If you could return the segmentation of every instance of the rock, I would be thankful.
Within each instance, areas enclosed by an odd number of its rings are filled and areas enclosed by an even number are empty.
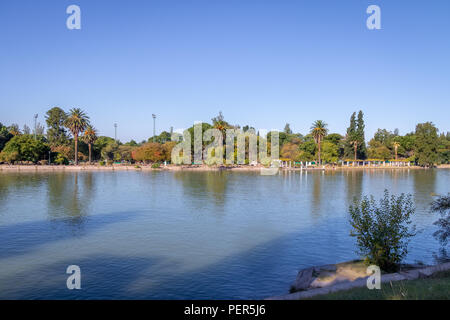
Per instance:
[[[322,271],[335,272],[337,271],[337,269],[336,265],[332,264],[327,264],[329,265],[324,265],[317,267],[314,268],[316,269],[315,271],[319,273]]]
[[[306,290],[314,280],[313,275],[313,274],[315,270],[314,266],[309,268],[303,269],[299,271],[295,281],[292,286],[293,290],[295,291]]]

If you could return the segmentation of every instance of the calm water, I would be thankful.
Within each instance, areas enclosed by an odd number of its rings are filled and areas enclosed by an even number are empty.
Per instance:
[[[205,172],[101,172],[69,173],[0,173],[0,298],[23,298],[27,299],[58,298],[80,299],[91,298],[195,299],[261,298],[286,293],[299,268],[315,265],[334,263],[356,258],[354,239],[349,236],[347,209],[351,200],[364,194],[381,196],[385,187],[396,193],[404,192],[413,193],[417,208],[414,220],[421,231],[411,243],[408,261],[434,262],[433,254],[438,252],[439,244],[432,236],[436,215],[428,211],[432,193],[449,193],[450,170],[404,170],[406,171],[294,172],[271,176],[261,176],[255,173]],[[74,264],[81,267],[81,290],[67,290],[66,285],[66,267]]]

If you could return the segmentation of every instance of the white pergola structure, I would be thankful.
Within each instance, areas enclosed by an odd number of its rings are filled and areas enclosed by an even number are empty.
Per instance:
[[[411,165],[411,161],[402,159],[400,160],[389,160],[375,159],[359,160],[355,160],[347,159],[341,161],[343,166],[352,167],[410,167]]]

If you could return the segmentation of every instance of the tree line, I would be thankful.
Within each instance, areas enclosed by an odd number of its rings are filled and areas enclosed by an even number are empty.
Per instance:
[[[173,131],[165,131],[139,143],[133,140],[123,143],[107,136],[101,136],[92,124],[88,115],[79,108],[72,108],[67,112],[57,106],[47,111],[45,117],[47,129],[38,123],[32,133],[26,124],[22,131],[16,123],[6,127],[0,123],[0,162],[13,163],[48,163],[63,164],[99,161],[100,165],[115,162],[136,162],[157,163],[170,160],[172,150],[178,141],[172,141]],[[329,132],[327,123],[322,120],[315,120],[306,134],[293,133],[288,123],[279,135],[280,155],[282,159],[294,161],[313,161],[319,164],[336,164],[341,160],[399,160],[410,161],[422,166],[431,166],[450,162],[450,133],[440,133],[432,122],[418,123],[414,131],[401,136],[396,128],[393,132],[385,129],[378,129],[372,138],[366,144],[364,116],[363,111],[352,113],[345,135]],[[249,125],[241,126],[228,123],[221,112],[218,116],[211,119],[211,123],[202,123],[202,132],[214,128],[220,130],[225,143],[227,129],[239,129],[244,132],[255,129]],[[191,144],[194,145],[194,126],[187,129],[192,139]],[[270,153],[270,132],[267,138]],[[263,139],[257,132],[258,143]],[[211,142],[203,141],[203,148]]]

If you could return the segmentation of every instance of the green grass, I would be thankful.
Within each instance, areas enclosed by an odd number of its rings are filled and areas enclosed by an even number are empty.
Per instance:
[[[431,277],[424,279],[420,279],[405,281],[400,281],[389,283],[382,283],[380,290],[363,288],[358,288],[322,295],[320,295],[310,298],[314,300],[450,300],[450,271],[445,271],[443,272],[437,273]]]

